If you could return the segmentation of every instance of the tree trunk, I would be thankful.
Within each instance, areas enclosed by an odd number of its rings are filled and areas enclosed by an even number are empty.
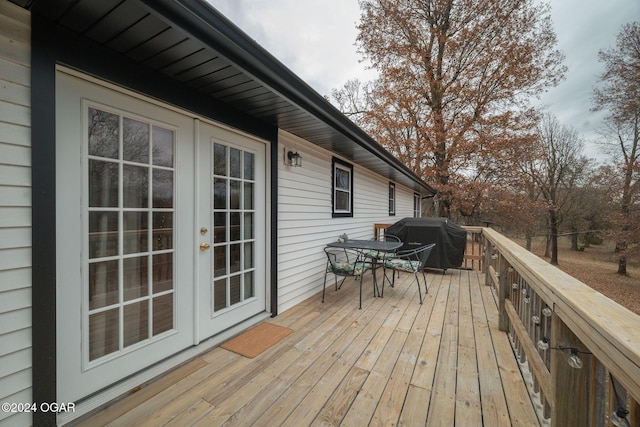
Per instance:
[[[547,214],[547,224],[545,240],[545,251],[544,255],[545,259],[550,257],[551,249],[551,229],[549,221],[549,217]]]
[[[550,263],[553,265],[558,265],[558,228],[557,213],[555,209],[549,210],[550,230],[551,257]]]
[[[617,274],[623,275],[627,276],[627,272],[626,265],[627,267],[626,256],[624,255],[620,255],[619,257]]]
[[[573,226],[571,228],[572,235],[571,233],[571,250],[575,251],[579,251],[578,244],[578,236],[579,238],[577,227]]]
[[[529,251],[531,251],[532,245],[532,236],[529,234],[527,234],[526,237],[526,249]]]
[[[619,253],[618,268],[617,274],[623,275],[627,275],[627,267],[626,269],[627,263],[626,256],[625,252],[627,248],[627,242],[617,242],[616,244],[615,253]]]

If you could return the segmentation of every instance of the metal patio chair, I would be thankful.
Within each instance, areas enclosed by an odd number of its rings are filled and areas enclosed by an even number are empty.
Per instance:
[[[342,248],[326,247],[324,250],[327,257],[327,263],[324,280],[322,301],[324,304],[327,275],[332,273],[334,276],[336,291],[340,289],[345,280],[349,277],[353,277],[360,282],[360,300],[359,307],[361,310],[362,304],[362,279],[365,272],[370,268],[369,264],[365,261],[361,252],[356,250]],[[339,285],[337,279],[340,275],[342,279]]]
[[[363,253],[365,261],[369,263],[369,267],[371,268],[375,279],[375,270],[381,267],[384,269],[384,262],[388,259],[393,259],[396,255],[396,250],[391,251],[369,250]],[[372,241],[386,241],[402,243],[400,238],[394,235],[388,234],[383,234],[373,238]],[[377,280],[374,280],[374,286],[381,297],[383,296],[384,286],[384,280],[388,281],[393,288],[393,282],[384,273],[383,275],[382,292],[378,292],[377,285]]]
[[[432,250],[437,245],[433,243],[413,249],[399,251],[392,257],[385,260],[384,264],[385,272],[387,269],[392,270],[393,274],[392,287],[395,280],[395,271],[404,271],[414,274],[418,287],[420,301],[420,305],[423,302],[421,292],[419,273],[422,275],[425,289],[425,296],[428,291],[426,277],[424,270],[427,260]],[[383,292],[384,290],[384,278],[383,280]]]

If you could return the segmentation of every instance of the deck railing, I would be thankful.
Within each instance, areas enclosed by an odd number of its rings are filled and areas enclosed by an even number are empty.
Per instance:
[[[509,334],[514,352],[528,385],[542,425],[563,426],[640,426],[640,317],[576,279],[563,272],[490,228],[468,227],[468,242],[465,262],[476,263],[468,266],[485,272],[487,285],[494,287],[499,307],[499,328]],[[469,254],[469,245],[481,252]]]

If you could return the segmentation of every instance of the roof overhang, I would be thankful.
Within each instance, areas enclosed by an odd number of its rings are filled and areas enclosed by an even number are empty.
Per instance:
[[[346,117],[329,102],[210,5],[201,0],[11,0],[65,30],[112,50],[145,67],[150,68],[206,98],[214,99],[264,123],[275,126],[410,188],[427,198],[437,192]]]

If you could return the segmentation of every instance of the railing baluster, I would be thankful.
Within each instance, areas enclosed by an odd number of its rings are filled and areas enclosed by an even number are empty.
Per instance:
[[[590,410],[590,427],[603,427],[605,424],[605,410],[606,382],[606,372],[604,367],[594,356],[590,368],[589,408]]]

